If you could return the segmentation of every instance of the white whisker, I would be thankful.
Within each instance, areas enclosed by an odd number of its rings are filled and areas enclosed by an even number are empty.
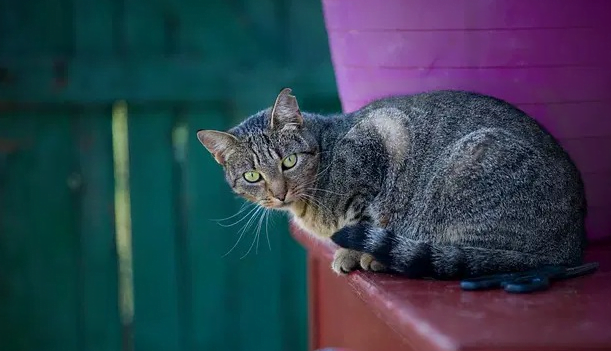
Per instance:
[[[251,251],[256,241],[258,247],[258,238],[260,229],[261,219],[264,212],[259,212],[258,210],[257,214],[260,214],[259,225],[259,230],[256,231],[252,242],[247,252],[241,257],[240,256],[240,260],[246,257]],[[261,207],[261,209],[265,210],[265,208]]]
[[[255,253],[258,254],[258,251],[260,235],[262,224],[266,215],[268,210],[265,210],[260,217],[258,224],[257,230],[256,234],[257,240],[256,246]]]
[[[320,210],[325,210],[329,213],[327,214],[332,214],[332,211],[325,205],[319,200],[314,197],[314,196],[308,194],[302,193],[301,195],[302,199]]]
[[[243,203],[240,207],[236,213],[228,217],[220,219],[209,219],[209,220],[217,222],[222,222],[228,220],[237,216],[244,211],[250,206],[255,205],[255,203],[247,202],[243,202]]]
[[[235,248],[238,244],[242,238],[244,234],[250,225],[252,221],[256,214],[257,214],[264,208],[262,207],[255,207],[255,211],[254,212],[246,223],[241,229],[238,233],[239,235],[238,239],[237,240],[230,250],[225,254],[221,257],[225,257],[231,253]],[[252,213],[252,210],[251,212],[248,213]]]
[[[266,213],[265,226],[266,236],[269,250],[272,251],[270,241],[268,228],[269,222],[269,217],[270,211],[267,211]]]
[[[218,223],[220,226],[225,227],[231,227],[241,222],[246,218],[252,213],[258,209],[260,207],[253,207],[255,208],[251,208],[248,213],[247,213],[242,217],[238,220],[230,224],[226,224]]]

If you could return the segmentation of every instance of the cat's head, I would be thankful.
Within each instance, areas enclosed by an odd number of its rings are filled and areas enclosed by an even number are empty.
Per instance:
[[[235,192],[246,199],[268,208],[288,209],[291,204],[308,196],[308,189],[314,187],[319,163],[319,143],[306,127],[296,99],[291,93],[291,89],[285,88],[279,93],[273,106],[250,117],[240,124],[226,132],[210,130],[201,130],[197,132],[198,139],[224,169],[226,180]]]

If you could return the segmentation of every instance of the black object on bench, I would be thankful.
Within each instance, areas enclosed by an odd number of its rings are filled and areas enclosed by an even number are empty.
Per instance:
[[[529,293],[548,289],[552,280],[561,280],[588,274],[595,272],[599,266],[599,262],[591,262],[579,266],[567,268],[563,266],[546,266],[536,269],[524,272],[511,273],[490,275],[462,280],[460,283],[461,289],[470,291],[477,290],[484,290],[501,288],[510,293]]]

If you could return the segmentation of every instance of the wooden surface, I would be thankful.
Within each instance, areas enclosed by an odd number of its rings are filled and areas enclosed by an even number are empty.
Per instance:
[[[293,228],[293,234],[309,251],[310,256],[311,332],[312,348],[345,347],[358,351],[391,350],[513,350],[536,349],[561,350],[611,350],[611,246],[607,243],[591,248],[588,253],[588,260],[601,262],[601,269],[593,275],[555,283],[550,290],[528,295],[511,295],[499,290],[476,292],[461,291],[457,282],[410,280],[389,275],[355,272],[346,277],[335,277],[329,267],[333,248]]]
[[[390,351],[413,350],[403,339],[377,316],[376,311],[362,301],[358,292],[351,288],[343,277],[339,276],[329,269],[329,262],[326,258],[322,258],[316,253],[311,253],[308,257],[310,312],[310,349],[329,347],[341,347],[357,351],[379,350]]]

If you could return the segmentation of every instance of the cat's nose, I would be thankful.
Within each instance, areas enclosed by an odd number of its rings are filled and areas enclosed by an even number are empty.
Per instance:
[[[282,202],[284,202],[287,195],[288,190],[284,184],[277,184],[277,183],[271,185],[269,190],[270,194],[271,195],[278,200]]]
[[[273,197],[282,202],[284,202],[287,196],[288,191],[284,190],[280,190],[282,191],[278,191],[272,192]]]

